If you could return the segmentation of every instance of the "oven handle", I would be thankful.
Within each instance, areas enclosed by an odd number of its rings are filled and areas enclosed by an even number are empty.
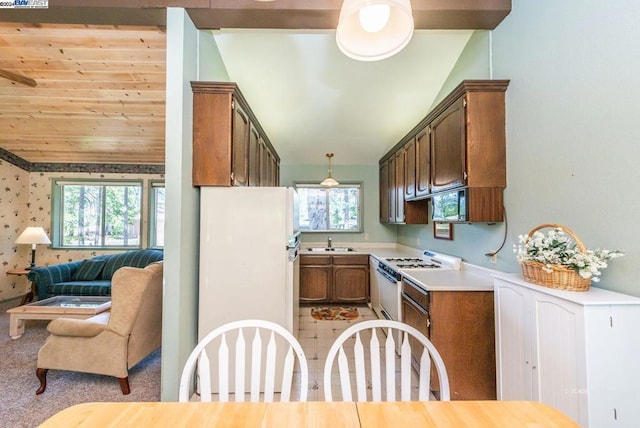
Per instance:
[[[424,315],[428,316],[429,312],[419,304],[410,296],[406,294],[403,292],[402,294],[401,292],[402,299],[404,299],[416,309]]]
[[[379,267],[376,269],[378,273],[382,274],[387,280],[395,284],[397,284],[397,280]]]

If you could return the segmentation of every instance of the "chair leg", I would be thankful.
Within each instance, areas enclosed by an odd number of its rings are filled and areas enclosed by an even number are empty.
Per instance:
[[[128,377],[123,377],[125,378],[118,378],[118,379],[123,395],[127,395],[130,394],[130,388],[128,380]]]
[[[49,369],[41,368],[37,368],[36,371],[36,375],[38,378],[40,382],[40,386],[37,390],[36,393],[37,395],[41,394],[45,391],[46,387],[46,377],[48,370]]]

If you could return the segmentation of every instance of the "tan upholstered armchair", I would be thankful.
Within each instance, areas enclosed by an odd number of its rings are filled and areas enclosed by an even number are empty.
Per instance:
[[[159,261],[144,268],[124,267],[117,270],[112,279],[112,303],[111,310],[85,320],[78,319],[60,318],[51,321],[47,328],[50,335],[38,353],[37,375],[40,381],[40,386],[36,394],[44,393],[46,386],[46,374],[49,369],[76,371],[117,377],[123,394],[129,394],[128,370],[160,346],[161,342],[162,288],[163,262]]]

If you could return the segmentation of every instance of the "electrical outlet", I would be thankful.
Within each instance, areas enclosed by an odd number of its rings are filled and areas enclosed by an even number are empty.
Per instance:
[[[497,264],[498,258],[497,259],[497,254],[495,254],[491,256],[490,261],[491,264]]]
[[[364,236],[364,240],[367,241],[369,240],[369,233],[365,233]]]

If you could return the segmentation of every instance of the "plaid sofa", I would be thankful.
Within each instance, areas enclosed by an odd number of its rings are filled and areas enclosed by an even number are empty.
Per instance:
[[[119,268],[126,266],[143,268],[152,263],[163,259],[163,251],[155,249],[143,249],[110,255],[102,255],[89,259],[44,267],[37,267],[31,270],[27,276],[29,280],[35,282],[38,296],[40,300],[53,296],[64,295],[102,296],[111,294],[111,279],[113,275]]]

